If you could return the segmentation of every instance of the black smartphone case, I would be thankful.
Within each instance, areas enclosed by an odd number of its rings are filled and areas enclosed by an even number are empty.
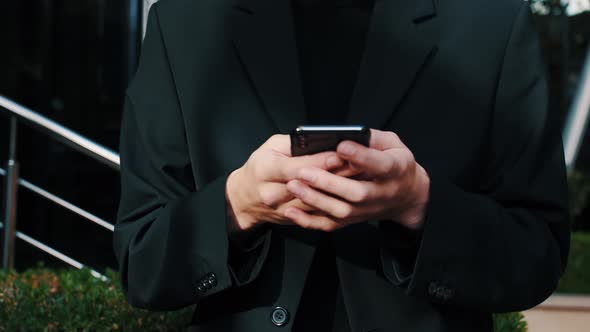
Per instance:
[[[329,130],[331,129],[309,131],[303,130],[299,127],[294,129],[290,132],[291,144],[291,150],[292,156],[299,156],[313,154],[326,151],[335,151],[339,143],[345,140],[350,140],[369,147],[370,137],[370,130],[364,126],[360,129],[350,130]]]

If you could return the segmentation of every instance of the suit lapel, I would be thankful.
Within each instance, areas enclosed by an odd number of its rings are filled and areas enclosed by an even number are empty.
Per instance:
[[[347,122],[366,125],[372,128],[382,129],[402,102],[423,67],[436,52],[436,10],[433,0],[376,0],[367,36],[366,45],[357,80],[351,99]],[[287,133],[295,126],[306,123],[306,119],[290,0],[236,0],[234,11],[233,41],[267,113],[281,133]]]
[[[377,0],[371,20],[368,32],[365,52],[361,63],[356,85],[351,100],[349,113],[347,119],[349,123],[361,124],[382,130],[411,87],[421,69],[436,51],[435,22],[434,18],[436,13],[433,0]]]
[[[290,0],[237,0],[234,11],[233,41],[266,111],[281,133],[287,133],[297,125],[305,124],[306,118],[297,54],[295,34],[293,24],[290,4]]]

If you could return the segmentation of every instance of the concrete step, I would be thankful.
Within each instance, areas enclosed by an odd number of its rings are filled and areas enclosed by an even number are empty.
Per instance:
[[[523,313],[527,322],[529,332],[590,332],[590,295],[579,295],[555,294],[539,305]]]

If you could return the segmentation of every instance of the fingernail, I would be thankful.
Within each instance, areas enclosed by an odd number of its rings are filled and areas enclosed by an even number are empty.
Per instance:
[[[315,181],[316,175],[314,171],[310,169],[304,168],[299,171],[299,178],[308,182],[312,182]]]
[[[342,163],[340,159],[336,156],[331,156],[327,159],[326,164],[326,166],[329,168],[333,168],[341,165]]]
[[[343,154],[346,155],[352,155],[354,152],[355,148],[350,144],[342,144],[339,150],[338,151]]]

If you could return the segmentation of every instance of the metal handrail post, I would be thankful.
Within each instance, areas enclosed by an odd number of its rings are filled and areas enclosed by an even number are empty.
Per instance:
[[[9,156],[7,164],[5,182],[4,238],[3,259],[3,269],[14,268],[14,243],[16,232],[17,195],[18,181],[18,163],[16,160],[16,148],[17,126],[17,119],[13,115],[11,118],[10,125]]]
[[[573,169],[581,146],[588,123],[590,112],[590,46],[586,52],[586,56],[583,68],[580,77],[577,89],[572,104],[571,108],[567,117],[564,129],[563,136],[565,160],[568,171]]]

